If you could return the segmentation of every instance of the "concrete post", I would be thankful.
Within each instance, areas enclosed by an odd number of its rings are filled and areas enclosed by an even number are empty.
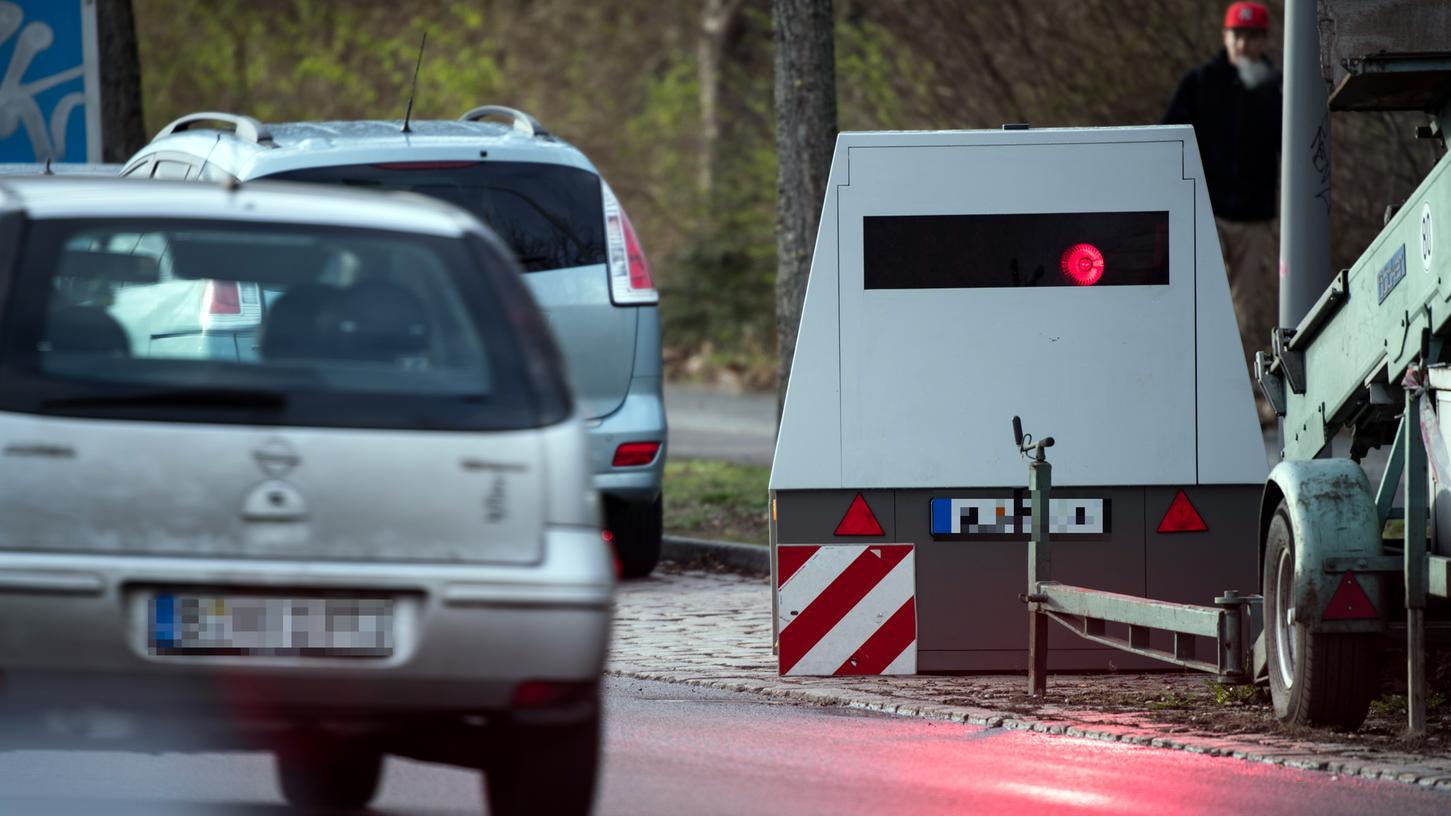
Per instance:
[[[1332,279],[1330,244],[1331,180],[1331,127],[1326,87],[1320,72],[1317,0],[1287,0],[1285,16],[1285,78],[1281,150],[1280,327],[1294,329]]]

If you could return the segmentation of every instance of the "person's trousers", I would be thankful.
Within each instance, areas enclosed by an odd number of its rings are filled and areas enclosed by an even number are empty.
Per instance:
[[[1238,322],[1247,373],[1252,377],[1255,351],[1270,349],[1271,333],[1278,324],[1278,298],[1279,292],[1277,222],[1273,221],[1232,221],[1216,218],[1231,296]],[[1267,409],[1256,385],[1254,389],[1262,421],[1268,420]]]

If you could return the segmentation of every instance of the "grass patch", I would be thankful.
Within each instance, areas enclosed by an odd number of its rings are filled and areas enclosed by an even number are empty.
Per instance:
[[[1408,706],[1407,696],[1403,694],[1384,694],[1370,702],[1371,711],[1384,716],[1403,717],[1407,714]],[[1448,703],[1447,694],[1428,688],[1426,707],[1428,713],[1437,713]]]
[[[768,541],[767,511],[769,468],[718,461],[685,459],[667,461],[664,480],[664,529],[668,534],[766,545]]]
[[[1174,690],[1170,690],[1145,702],[1145,707],[1152,711],[1177,710],[1187,710],[1195,707],[1195,702],[1193,698],[1179,693]]]
[[[1205,680],[1205,686],[1210,692],[1216,705],[1225,706],[1259,704],[1267,701],[1268,695],[1259,687],[1251,684],[1241,685],[1226,685],[1213,680]]]

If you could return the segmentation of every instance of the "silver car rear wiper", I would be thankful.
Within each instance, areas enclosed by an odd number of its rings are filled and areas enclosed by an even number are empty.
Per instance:
[[[42,409],[58,409],[119,406],[178,405],[190,407],[259,409],[278,411],[287,407],[288,397],[284,393],[262,389],[226,388],[175,388],[146,391],[109,394],[92,394],[47,400],[42,403]]]

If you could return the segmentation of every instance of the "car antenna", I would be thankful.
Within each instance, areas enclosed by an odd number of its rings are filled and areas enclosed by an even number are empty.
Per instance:
[[[424,50],[426,43],[427,31],[425,30],[422,36],[411,87],[406,109],[404,122],[400,131],[404,133],[411,133],[410,121],[416,90],[419,71]]]

